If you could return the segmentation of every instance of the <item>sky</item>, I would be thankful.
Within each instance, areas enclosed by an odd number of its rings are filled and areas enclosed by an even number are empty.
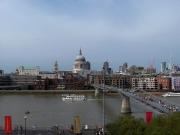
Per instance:
[[[117,71],[119,66],[126,62],[130,65],[138,65],[147,67],[149,65],[153,65],[159,68],[162,61],[168,61],[171,59],[172,63],[180,64],[180,7],[180,0],[0,0],[0,69],[3,69],[7,72],[12,72],[21,65],[28,67],[40,66],[42,70],[51,70],[54,63],[57,59],[60,69],[65,70],[72,70],[74,60],[80,48],[82,48],[83,54],[87,60],[91,62],[92,69],[100,70],[104,61],[109,61],[111,67]]]

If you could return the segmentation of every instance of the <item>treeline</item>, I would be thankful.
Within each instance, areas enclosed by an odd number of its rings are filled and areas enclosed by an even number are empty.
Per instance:
[[[121,117],[113,123],[107,125],[107,127],[108,135],[180,135],[180,113],[174,113],[167,116],[168,115],[162,115],[155,118],[153,120],[150,124],[145,123],[144,120],[145,119],[137,119],[131,116],[125,116]]]

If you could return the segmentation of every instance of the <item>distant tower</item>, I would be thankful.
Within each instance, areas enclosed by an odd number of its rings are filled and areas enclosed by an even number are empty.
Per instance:
[[[172,66],[173,68],[173,57],[171,52],[170,57],[169,68],[171,74],[173,71]]]
[[[54,68],[54,72],[57,73],[58,73],[59,69],[59,66],[57,61],[55,61]]]
[[[91,70],[91,65],[89,61],[86,61],[86,68],[87,70]]]
[[[122,67],[122,72],[126,73],[128,68],[128,64],[129,63],[125,62]]]
[[[123,66],[119,66],[119,72],[122,73],[123,71]]]
[[[167,69],[167,63],[166,62],[162,62],[161,65],[161,73],[165,73]]]
[[[2,70],[0,70],[0,76],[4,75],[4,71]]]
[[[109,66],[109,62],[105,61],[103,65],[102,71],[106,74],[112,74],[113,71],[112,70]]]
[[[103,70],[108,71],[109,67],[109,63],[107,61],[105,62],[104,62],[103,66]]]

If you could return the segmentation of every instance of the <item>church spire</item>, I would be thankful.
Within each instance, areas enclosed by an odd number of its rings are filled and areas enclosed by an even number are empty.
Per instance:
[[[56,74],[59,70],[59,66],[57,61],[55,61],[54,68],[54,72],[56,72]]]
[[[82,51],[80,47],[80,50],[79,55],[82,55]]]

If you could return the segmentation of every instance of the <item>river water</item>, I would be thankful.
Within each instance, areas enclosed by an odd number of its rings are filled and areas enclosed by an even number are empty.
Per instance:
[[[56,125],[58,125],[64,128],[69,128],[73,121],[73,117],[77,115],[80,116],[82,125],[88,124],[88,125],[93,127],[98,126],[103,126],[103,105],[102,96],[96,97],[93,95],[87,95],[87,101],[79,102],[63,102],[60,94],[9,94],[0,94],[0,127],[2,127],[4,122],[4,115],[11,115],[13,120],[13,128],[17,125],[24,125],[24,116],[26,111],[29,111],[27,122],[27,127],[32,128],[30,127],[35,126],[41,128],[47,128]],[[105,123],[108,123],[114,120],[120,116],[121,106],[121,96],[105,96],[105,106],[104,104],[105,112]],[[144,118],[145,112],[149,111],[153,111],[155,115],[159,114],[157,111],[135,100],[131,99],[132,115],[139,117]],[[170,100],[174,103],[174,98]],[[180,101],[180,97],[179,99],[178,101]]]

